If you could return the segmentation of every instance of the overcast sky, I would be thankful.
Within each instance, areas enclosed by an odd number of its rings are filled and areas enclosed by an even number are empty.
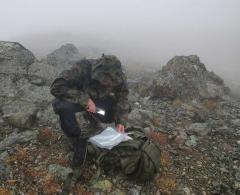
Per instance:
[[[110,52],[116,54],[122,58],[130,58],[151,65],[163,65],[171,58],[176,55],[182,55],[197,54],[208,68],[226,76],[238,79],[240,72],[240,0],[84,0],[14,0],[0,0],[0,40],[18,41],[31,50],[37,55],[44,55],[64,43],[68,42],[72,42],[79,46],[87,46],[99,48]]]

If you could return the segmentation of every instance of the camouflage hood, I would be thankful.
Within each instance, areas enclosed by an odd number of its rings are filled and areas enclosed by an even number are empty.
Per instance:
[[[92,66],[92,79],[99,81],[101,84],[111,86],[115,86],[119,85],[123,82],[124,78],[123,79],[124,73],[123,75],[121,63],[116,56],[109,55],[105,55],[95,61],[97,62]]]

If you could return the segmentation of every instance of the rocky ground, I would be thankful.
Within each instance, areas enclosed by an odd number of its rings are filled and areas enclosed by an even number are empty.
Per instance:
[[[187,195],[224,194],[240,194],[240,99],[232,98],[229,94],[229,90],[224,84],[223,80],[213,73],[209,72],[197,56],[180,56],[172,59],[158,72],[138,77],[129,75],[129,86],[131,92],[129,98],[132,105],[132,111],[129,116],[128,126],[139,126],[147,132],[152,140],[160,145],[162,153],[160,171],[151,181],[144,183],[137,183],[128,180],[121,175],[110,176],[102,172],[98,180],[94,179],[97,171],[97,166],[92,158],[88,158],[82,177],[71,190],[71,194],[137,194],[183,194]],[[73,45],[68,44],[49,55],[47,60],[38,61],[31,52],[16,43],[0,42],[1,87],[0,102],[0,184],[0,195],[17,194],[57,194],[61,192],[64,181],[68,173],[72,171],[69,164],[72,154],[68,141],[59,129],[57,117],[53,114],[50,103],[52,98],[48,90],[50,83],[59,72],[58,66],[64,69],[65,65],[73,63],[72,55],[75,59],[80,55]]]

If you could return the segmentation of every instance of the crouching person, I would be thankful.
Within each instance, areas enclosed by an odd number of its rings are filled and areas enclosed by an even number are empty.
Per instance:
[[[117,131],[124,132],[125,128],[125,123],[129,111],[128,94],[129,92],[126,85],[126,81],[124,73],[123,73],[120,61],[114,56],[103,56],[96,60],[88,60],[84,59],[77,62],[68,70],[63,71],[58,78],[54,80],[50,88],[51,94],[57,98],[53,102],[53,108],[56,114],[58,114],[60,118],[60,124],[63,131],[70,139],[73,146],[74,154],[71,165],[74,168],[81,167],[85,159],[86,153],[87,140],[91,134],[99,130],[99,123],[110,123],[115,122]],[[84,123],[90,125],[93,132],[86,127],[85,129]],[[99,108],[105,111],[103,113],[97,114]]]

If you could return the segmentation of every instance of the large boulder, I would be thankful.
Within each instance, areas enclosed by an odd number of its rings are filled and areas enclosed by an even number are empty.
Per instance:
[[[50,85],[56,77],[60,72],[58,68],[57,67],[47,63],[47,61],[43,60],[41,61],[37,61],[32,64],[29,68],[28,73],[28,78],[31,83],[39,86],[43,85],[50,86]]]
[[[49,91],[49,86],[37,86],[28,82],[28,79],[23,78],[16,82],[13,88],[14,90],[13,94],[9,97],[7,99],[1,106],[2,111],[4,120],[11,125],[21,128],[28,128],[33,125],[36,119],[40,119],[37,116],[38,112],[45,113],[45,109],[49,110],[48,109],[49,105],[53,98]],[[46,123],[51,124],[50,118],[55,118],[55,113],[47,111],[47,114],[50,114],[42,119],[46,119]],[[52,122],[55,124],[57,122],[56,120]]]
[[[62,71],[66,69],[69,69],[73,63],[81,59],[81,56],[78,49],[72,44],[66,44],[57,49],[51,53],[47,56],[47,62],[52,65],[57,67],[60,70],[58,71]]]
[[[7,74],[11,73],[16,74],[26,74],[29,66],[33,63],[36,59],[32,52],[23,47],[21,44],[14,42],[12,42],[0,41],[0,73],[4,73]]]
[[[36,130],[26,130],[28,131],[20,132],[18,133],[14,132],[7,137],[3,140],[0,143],[0,153],[8,149],[11,149],[13,145],[19,144],[23,144],[31,141],[34,142],[36,141],[37,137],[39,132]]]
[[[184,100],[188,100],[202,98],[220,98],[229,92],[228,88],[224,86],[224,81],[218,76],[215,73],[207,71],[205,66],[200,60],[198,56],[194,55],[188,56],[177,56],[170,60],[156,75],[150,88],[150,94],[152,98],[164,97],[172,99],[178,98]]]
[[[37,122],[45,124],[58,124],[54,112],[51,112],[50,105],[53,98],[49,90],[50,84],[59,73],[59,69],[43,60],[41,61],[37,61],[32,53],[26,49],[19,43],[7,42],[1,41],[0,46],[0,110],[4,123],[23,129],[29,128]],[[49,115],[43,117],[43,113]],[[36,116],[42,116],[40,118]]]

